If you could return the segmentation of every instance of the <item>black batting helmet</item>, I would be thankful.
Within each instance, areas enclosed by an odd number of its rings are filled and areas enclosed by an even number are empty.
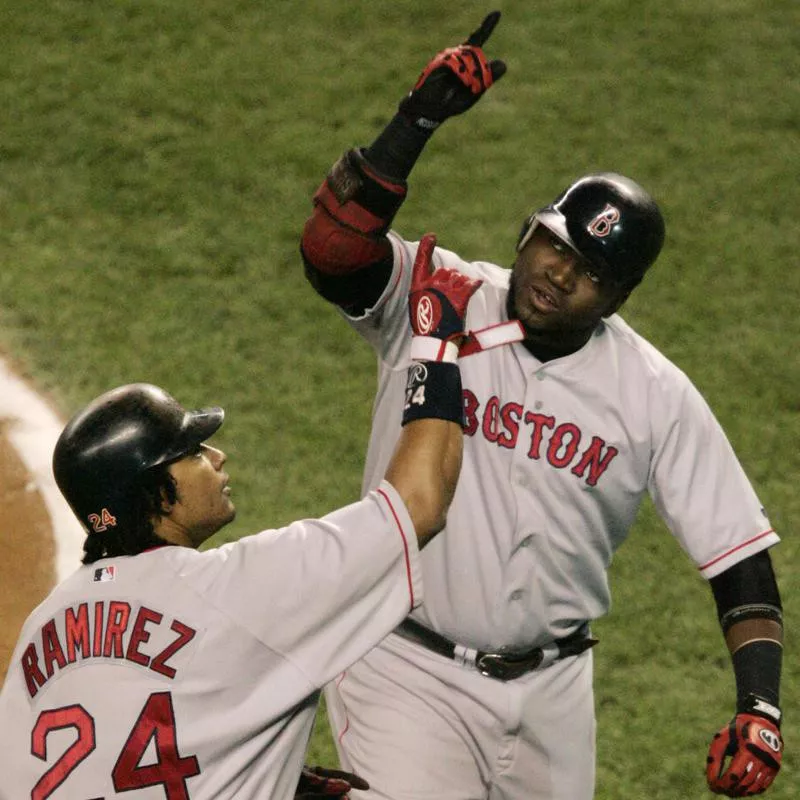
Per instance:
[[[639,283],[649,267],[655,262],[664,242],[665,228],[663,217],[653,198],[637,182],[616,173],[605,172],[584,176],[573,183],[549,205],[541,209],[528,218],[523,226],[518,243],[518,251],[523,248],[538,225],[548,228],[573,249],[600,270],[602,274],[621,284],[632,287]]]
[[[123,526],[129,521],[132,493],[141,474],[156,466],[173,462],[185,456],[220,427],[224,418],[223,408],[215,407],[197,411],[187,411],[171,396],[156,386],[144,382],[119,387],[98,397],[69,421],[56,443],[53,458],[53,470],[57,485],[79,520],[90,533]]]

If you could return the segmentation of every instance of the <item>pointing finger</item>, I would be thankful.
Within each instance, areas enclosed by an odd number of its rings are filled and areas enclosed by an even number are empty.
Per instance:
[[[486,16],[480,27],[471,34],[464,43],[466,45],[482,47],[488,39],[499,21],[501,15],[501,11],[493,11]]]

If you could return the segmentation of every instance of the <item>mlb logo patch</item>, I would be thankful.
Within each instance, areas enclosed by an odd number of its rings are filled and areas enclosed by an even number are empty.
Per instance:
[[[99,568],[94,571],[94,576],[93,578],[94,582],[102,582],[113,581],[115,578],[115,565]]]

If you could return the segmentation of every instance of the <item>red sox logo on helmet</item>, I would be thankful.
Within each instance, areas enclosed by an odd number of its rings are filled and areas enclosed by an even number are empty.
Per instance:
[[[598,238],[604,238],[610,234],[614,226],[620,219],[620,212],[616,207],[607,203],[604,209],[592,219],[588,226],[588,231],[594,236]]]

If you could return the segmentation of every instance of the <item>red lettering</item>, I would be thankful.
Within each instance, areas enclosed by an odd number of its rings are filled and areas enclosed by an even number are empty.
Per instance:
[[[27,688],[31,697],[35,696],[39,688],[45,684],[46,678],[39,667],[38,660],[38,655],[34,644],[31,642],[22,654],[20,661]]]
[[[580,460],[572,470],[572,473],[582,478],[588,466],[589,468],[589,476],[585,482],[590,486],[595,486],[598,480],[606,470],[613,459],[619,453],[618,449],[612,446],[608,446],[604,456],[602,452],[605,443],[601,438],[594,436],[589,447],[582,455]]]
[[[166,661],[191,641],[196,634],[195,630],[185,625],[177,620],[174,620],[170,629],[178,633],[178,637],[160,653],[152,659],[150,667],[153,670],[170,678],[174,678],[176,672],[175,668],[167,665]]]
[[[474,393],[465,389],[463,392],[463,397],[465,420],[464,435],[473,436],[478,428],[477,411],[480,405]]]
[[[522,416],[523,407],[519,404],[514,402],[505,404],[501,409],[500,414],[501,425],[503,430],[498,437],[497,444],[508,449],[514,449],[517,442],[519,430],[519,422]]]
[[[94,625],[93,648],[92,655],[96,657],[101,656],[102,652],[103,618],[104,619],[104,601],[96,601],[94,611]]]
[[[123,658],[123,653],[122,636],[127,627],[130,614],[130,604],[120,601],[110,601],[103,650],[103,657],[112,657],[112,647],[113,649],[113,658]]]
[[[487,441],[492,442],[496,442],[499,435],[499,401],[497,397],[493,396],[488,401],[484,410],[482,428],[483,434]]]
[[[65,640],[67,652],[67,661],[73,664],[76,660],[76,652],[80,651],[82,659],[90,656],[90,639],[87,603],[83,603],[78,606],[77,613],[71,608],[67,608],[65,612]]]
[[[527,455],[530,459],[539,460],[542,456],[542,447],[546,448],[545,456],[549,464],[556,468],[563,469],[578,461],[570,471],[579,478],[584,478],[589,486],[595,486],[619,450],[607,445],[602,438],[595,435],[586,451],[581,453],[580,445],[585,436],[578,424],[571,422],[557,423],[555,416],[528,411],[520,403],[512,402],[502,404],[498,396],[491,396],[486,403],[479,423],[478,414],[482,404],[471,390],[464,390],[465,434],[472,436],[480,430],[485,440],[509,450],[515,449],[519,438],[521,422],[531,426],[531,437]]]
[[[568,465],[572,460],[576,453],[581,437],[580,429],[575,425],[571,423],[563,423],[556,428],[550,441],[547,453],[548,462],[555,467],[562,468]],[[564,439],[569,436],[565,444]],[[563,453],[559,453],[563,446]]]
[[[186,783],[188,779],[201,773],[197,756],[180,756],[176,732],[176,722],[170,692],[151,694],[136,723],[112,771],[112,777],[115,790],[119,793],[160,785],[164,789],[158,795],[169,800],[189,800],[190,796]],[[152,740],[155,745],[155,762],[141,764]]]
[[[528,452],[528,457],[533,459],[538,460],[540,456],[540,449],[542,438],[544,428],[553,428],[555,425],[555,417],[531,412],[526,412],[524,420],[526,424],[533,424],[533,431],[531,435],[531,445]]]
[[[139,652],[138,648],[140,644],[147,643],[150,638],[150,632],[145,630],[145,625],[152,622],[157,624],[161,622],[163,615],[145,607],[141,607],[136,618],[126,652],[126,659],[143,666],[148,666],[151,658]]]
[[[56,791],[75,768],[94,750],[96,745],[94,719],[80,704],[42,711],[31,733],[31,754],[46,762],[48,757],[47,739],[50,731],[74,728],[77,735],[76,739],[63,753],[39,780],[30,792],[31,800],[46,800]]]
[[[54,620],[49,620],[42,628],[41,634],[42,638],[43,656],[45,671],[48,677],[52,677],[54,670],[53,666],[54,662],[58,664],[59,668],[63,668],[67,662],[60,643]]]

